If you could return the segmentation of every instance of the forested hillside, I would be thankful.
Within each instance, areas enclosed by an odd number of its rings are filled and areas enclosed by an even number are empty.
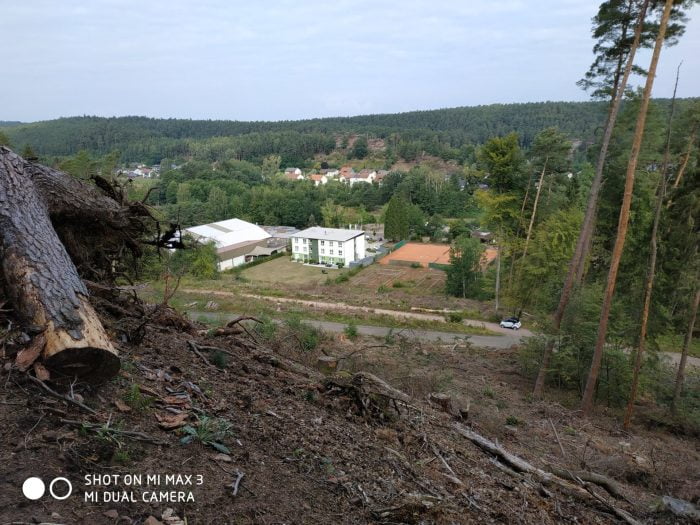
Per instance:
[[[231,142],[230,147],[241,150],[238,159],[252,160],[258,156],[273,153],[285,155],[285,149],[296,149],[296,142],[312,143],[311,150],[325,151],[334,144],[331,135],[361,133],[380,138],[432,141],[454,148],[469,144],[480,144],[492,137],[516,131],[523,146],[528,147],[537,133],[546,127],[557,127],[572,138],[591,140],[604,119],[605,102],[540,102],[520,104],[502,104],[389,114],[273,122],[250,122],[215,120],[157,119],[142,117],[72,117],[20,125],[0,121],[0,126],[17,149],[29,145],[39,154],[49,156],[71,155],[81,150],[102,154],[115,150],[121,151],[123,161],[153,160],[187,154],[193,141],[221,137],[248,137]],[[656,100],[663,109],[668,107],[668,100]]]

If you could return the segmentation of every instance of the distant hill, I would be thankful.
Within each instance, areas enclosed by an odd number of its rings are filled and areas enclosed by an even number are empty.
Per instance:
[[[259,140],[261,134],[323,134],[365,133],[372,136],[385,138],[397,133],[401,139],[437,140],[452,147],[482,143],[489,138],[514,131],[519,134],[523,145],[528,146],[538,131],[550,126],[556,126],[573,138],[590,140],[603,122],[606,104],[602,102],[539,102],[515,104],[498,104],[400,113],[312,119],[295,121],[257,122],[214,120],[158,119],[137,116],[104,118],[91,116],[62,118],[54,120],[24,124],[0,122],[0,127],[18,149],[28,144],[41,155],[58,156],[71,155],[83,149],[99,155],[119,149],[124,160],[139,160],[143,157],[154,158],[184,154],[189,150],[188,142],[216,137],[233,137],[253,134]],[[663,106],[668,106],[668,100],[656,99]]]
[[[17,121],[4,121],[0,120],[0,128],[5,127],[13,127],[18,126],[24,124],[23,122]]]

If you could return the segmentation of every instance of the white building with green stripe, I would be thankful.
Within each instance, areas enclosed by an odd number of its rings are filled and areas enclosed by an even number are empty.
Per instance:
[[[347,266],[354,261],[362,259],[366,256],[365,247],[365,231],[357,230],[317,227],[310,227],[291,236],[292,244],[292,256],[295,261],[311,263],[323,263],[340,264]]]

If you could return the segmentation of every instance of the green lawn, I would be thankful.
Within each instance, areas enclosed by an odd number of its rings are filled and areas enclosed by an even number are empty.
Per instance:
[[[326,268],[327,273],[322,273],[322,269],[318,267],[307,266],[297,262],[293,262],[287,257],[280,257],[256,266],[243,270],[242,275],[247,280],[257,283],[280,283],[296,285],[323,284],[329,278],[333,279],[337,277],[348,270],[344,269],[340,270],[333,268]]]

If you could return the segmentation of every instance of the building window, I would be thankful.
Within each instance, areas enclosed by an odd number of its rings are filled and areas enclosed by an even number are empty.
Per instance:
[[[342,250],[339,250],[338,253],[339,256],[342,256],[343,254]]]
[[[332,249],[331,248],[329,252],[331,254],[329,255],[333,255],[334,254],[334,250]]]
[[[321,245],[324,245],[325,243],[326,242],[322,240],[320,241]]]

